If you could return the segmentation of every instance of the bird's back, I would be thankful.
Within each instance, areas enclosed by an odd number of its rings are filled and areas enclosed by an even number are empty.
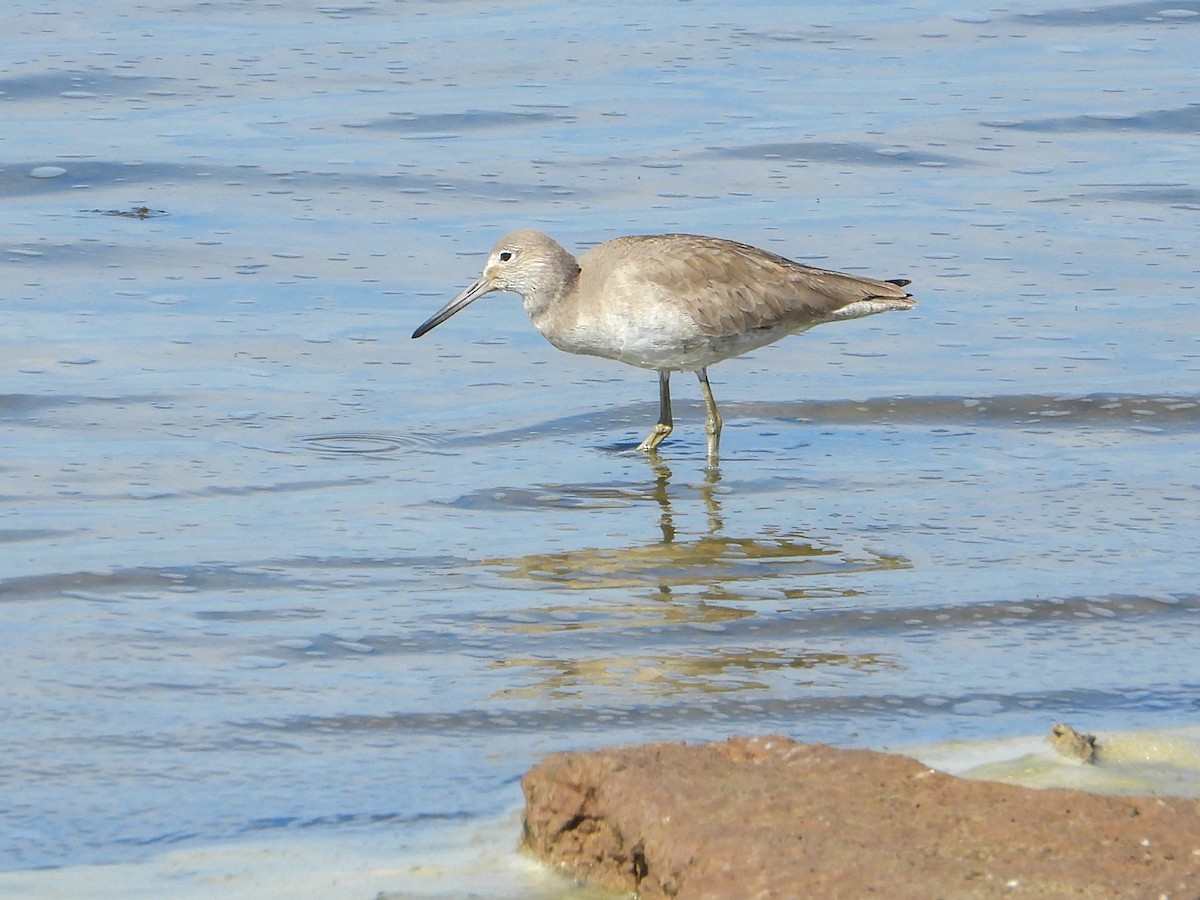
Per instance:
[[[579,258],[584,279],[646,302],[672,305],[676,313],[686,315],[700,334],[715,338],[738,335],[760,329],[799,331],[824,322],[911,307],[916,304],[900,282],[883,281],[807,266],[757,248],[729,240],[686,234],[664,234],[620,237],[601,244]]]

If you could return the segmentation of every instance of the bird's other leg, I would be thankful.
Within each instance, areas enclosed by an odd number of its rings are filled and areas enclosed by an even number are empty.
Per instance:
[[[714,399],[705,368],[696,370],[696,374],[700,382],[706,409],[706,427],[708,464],[710,468],[716,468],[718,463],[720,435],[723,423]]]
[[[669,380],[670,376],[670,370],[659,370],[660,404],[660,415],[659,420],[651,432],[638,448],[642,452],[654,452],[659,444],[673,431],[673,423],[671,410]]]

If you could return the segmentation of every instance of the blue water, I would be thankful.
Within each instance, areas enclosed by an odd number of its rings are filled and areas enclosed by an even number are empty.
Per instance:
[[[207,4],[157,9],[126,2],[49,6],[17,0],[0,30],[0,211],[3,319],[0,336],[0,869],[142,860],[166,849],[273,838],[372,836],[489,819],[520,806],[519,776],[546,752],[583,746],[780,731],[800,739],[876,747],[1038,733],[1064,718],[1087,730],[1178,726],[1197,722],[1200,375],[1196,59],[1200,3],[1051,7],[1022,2],[977,13],[944,4],[606,3]],[[476,275],[493,240],[515,227],[540,227],[576,250],[624,232],[691,231],[735,238],[822,266],[912,280],[917,310],[820,328],[710,371],[726,424],[720,472],[704,470],[703,412],[693,378],[676,377],[676,429],[655,465],[633,449],[658,414],[653,374],[555,351],[534,332],[514,297],[488,298],[418,342],[410,331]]]

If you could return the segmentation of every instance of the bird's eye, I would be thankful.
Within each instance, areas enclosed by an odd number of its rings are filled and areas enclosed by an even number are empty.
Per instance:
[[[514,255],[512,251],[501,251],[498,257],[500,262],[507,262],[511,261]]]

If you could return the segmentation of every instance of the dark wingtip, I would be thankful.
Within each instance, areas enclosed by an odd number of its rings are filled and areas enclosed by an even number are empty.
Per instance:
[[[890,283],[900,287],[905,287],[911,284],[911,280],[907,279],[888,279],[885,283]]]

